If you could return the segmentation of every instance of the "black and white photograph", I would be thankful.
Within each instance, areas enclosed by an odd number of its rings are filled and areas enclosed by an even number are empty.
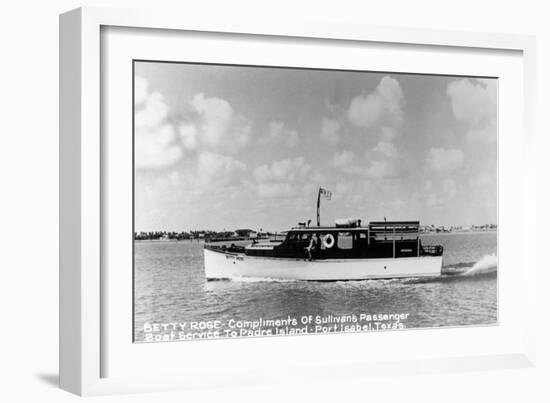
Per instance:
[[[279,336],[291,336],[471,326],[493,326],[498,324],[498,200],[497,196],[498,130],[497,124],[498,78],[301,68],[133,60],[133,307],[134,339],[136,343]]]

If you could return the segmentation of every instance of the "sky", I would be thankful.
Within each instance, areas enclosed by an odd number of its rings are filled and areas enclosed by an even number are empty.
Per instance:
[[[364,220],[419,220],[426,225],[477,225],[497,222],[497,79],[390,73],[148,62],[135,62],[134,93],[134,215],[136,231],[232,230],[242,228],[278,232],[310,219],[315,223],[318,186],[332,191],[332,199],[321,201],[321,223],[328,226],[338,218],[356,217]]]

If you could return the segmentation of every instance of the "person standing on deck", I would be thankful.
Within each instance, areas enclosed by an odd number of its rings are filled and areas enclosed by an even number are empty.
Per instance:
[[[318,239],[317,241],[318,233],[317,236],[315,235],[312,236],[309,244],[306,248],[306,251],[308,255],[308,259],[309,261],[313,260],[313,251],[318,249],[317,248],[318,244]]]

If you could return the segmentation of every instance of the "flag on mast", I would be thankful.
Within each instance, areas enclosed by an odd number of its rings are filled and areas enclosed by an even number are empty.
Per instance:
[[[320,194],[324,196],[327,200],[331,200],[332,194],[333,193],[329,190],[322,188],[320,188]]]
[[[317,201],[317,226],[320,226],[320,203],[321,195],[323,195],[327,200],[331,200],[332,192],[328,190],[321,187],[319,187],[319,189]]]

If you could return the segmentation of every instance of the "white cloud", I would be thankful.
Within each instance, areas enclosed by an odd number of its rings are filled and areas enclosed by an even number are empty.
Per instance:
[[[243,148],[249,143],[251,130],[250,122],[245,118],[236,113],[228,101],[215,97],[208,98],[202,92],[195,95],[190,102],[192,118],[182,123],[179,128],[179,133],[183,146],[187,149],[193,150],[197,149],[221,152],[234,152]]]
[[[158,92],[153,92],[155,93],[147,94],[140,107],[136,107],[136,111],[134,119],[134,123],[137,130],[142,129],[153,129],[163,124],[167,118],[168,112],[168,108],[164,100],[164,97]]]
[[[264,183],[258,184],[253,187],[259,198],[259,203],[268,203],[272,208],[281,209],[290,209],[294,214],[298,211],[310,211],[313,201],[316,196],[317,188],[312,183],[298,183],[279,182],[275,183]],[[276,200],[276,204],[270,204],[268,199]]]
[[[345,150],[341,152],[335,152],[335,153],[331,161],[330,160],[330,165],[335,166],[333,167],[341,168],[349,166],[353,161],[354,159],[354,152]]]
[[[469,140],[476,141],[484,143],[491,143],[495,141],[497,137],[497,128],[496,119],[492,119],[484,125],[480,127],[471,128],[467,133],[466,136]]]
[[[177,161],[182,155],[181,147],[174,143],[175,136],[173,127],[169,125],[163,125],[156,128],[152,128],[147,130],[136,130],[135,137],[135,164],[136,168],[162,168],[170,165]]]
[[[496,186],[496,178],[494,174],[493,175],[488,172],[482,171],[483,172],[479,172],[476,176],[473,176],[470,180],[470,184],[475,187],[484,188],[491,188]]]
[[[147,97],[148,93],[148,81],[142,77],[136,76],[134,80],[134,99],[135,105],[140,105],[144,103]]]
[[[374,128],[378,127],[389,128],[394,128],[398,127],[402,124],[403,116],[402,108],[405,101],[403,93],[398,81],[390,76],[385,76],[380,82],[373,92],[355,97],[351,102],[350,106],[347,112],[348,118],[353,125],[364,128]],[[396,135],[395,131],[391,134]]]
[[[464,159],[464,154],[462,150],[456,149],[431,148],[428,153],[427,159],[428,167],[432,170],[439,173],[447,172],[452,171],[458,168],[463,165]]]
[[[437,207],[443,205],[446,200],[454,199],[458,193],[458,187],[456,181],[452,179],[448,178],[442,182],[441,186],[437,192],[433,187],[433,183],[430,181],[425,181],[424,191],[417,196],[424,198],[424,203],[429,207]]]
[[[456,182],[452,179],[448,179],[450,178],[444,180],[443,185],[443,189],[446,195],[451,199],[456,197],[458,191],[457,188]]]
[[[451,97],[453,113],[457,119],[465,121],[475,125],[486,119],[492,119],[496,114],[496,85],[490,80],[475,80],[465,78],[448,83],[447,91],[447,95]]]
[[[293,148],[297,146],[299,142],[299,136],[297,131],[289,128],[282,122],[277,121],[269,122],[269,131],[267,135],[260,141],[266,144],[281,144],[286,146],[290,148]]]
[[[135,114],[134,118],[135,132],[135,140],[134,144],[135,148],[135,164],[137,169],[156,168],[161,168],[166,167],[174,163],[182,157],[182,150],[177,141],[173,126],[167,121],[168,113],[168,108],[162,95],[158,92],[148,93],[148,83],[144,78],[136,77],[135,82]]]
[[[286,182],[293,181],[298,178],[302,177],[310,171],[311,167],[310,165],[306,163],[303,157],[299,157],[294,159],[287,159],[273,162],[271,166],[267,165],[262,165],[256,168],[253,173],[255,180],[260,183],[284,181]]]
[[[235,184],[239,182],[246,168],[244,163],[229,156],[219,154],[211,152],[203,152],[199,154],[197,162],[196,183],[203,187],[222,187]]]
[[[179,134],[183,145],[186,149],[191,150],[195,150],[198,146],[199,143],[197,126],[193,124],[184,123],[179,126]]]
[[[257,195],[263,199],[273,198],[275,199],[300,197],[312,186],[309,182],[307,176],[311,171],[311,166],[305,162],[304,157],[300,157],[293,159],[286,159],[278,161],[274,161],[271,165],[261,165],[254,170],[253,175],[256,183],[250,183],[251,188],[256,191]]]
[[[428,179],[423,182],[423,188],[420,192],[416,192],[413,194],[413,198],[428,207],[442,207],[446,202],[448,206],[449,201],[457,196],[458,192],[458,186],[455,180],[448,178],[442,181],[440,186],[435,187],[433,181]]]
[[[244,118],[236,114],[231,106],[227,101],[220,98],[207,98],[201,93],[194,96],[190,103],[192,117],[179,125],[177,132],[169,121],[168,108],[162,95],[158,92],[147,93],[149,85],[146,79],[135,77],[135,99],[136,103],[135,124],[135,162],[137,168],[156,168],[167,167],[180,159],[183,154],[183,149],[199,152],[206,151],[214,151],[233,152],[246,146],[249,141],[251,129],[249,122]],[[212,155],[220,155],[219,154],[200,154],[198,162],[203,158],[212,158]]]
[[[342,171],[346,173],[356,175],[364,178],[376,180],[398,177],[398,167],[395,160],[374,160],[366,165],[360,166],[356,165],[342,168]]]
[[[358,176],[369,179],[380,179],[397,177],[399,172],[397,158],[397,150],[392,143],[381,141],[372,149],[365,152],[365,159],[352,164],[355,160],[354,152],[345,150],[341,152],[336,152],[329,164],[340,169],[345,173]]]
[[[338,183],[337,183],[334,189],[334,195],[335,199],[341,199],[345,196],[351,193],[353,193],[354,188],[354,184],[350,183],[346,183],[340,182]]]
[[[393,144],[388,142],[383,141],[379,143],[374,147],[373,151],[379,152],[380,153],[390,158],[395,158],[397,155],[397,150]]]
[[[201,92],[192,99],[191,104],[199,115],[200,119],[200,125],[203,139],[208,145],[215,146],[219,144],[230,128],[233,117],[233,110],[228,102],[220,98],[206,98]]]
[[[324,183],[328,180],[327,175],[324,174],[318,171],[314,171],[310,177],[310,182],[313,183],[318,184],[320,185]]]
[[[397,176],[397,167],[393,160],[374,160],[370,164],[364,172],[364,176],[368,178],[377,179],[388,178]]]
[[[497,93],[496,80],[484,79],[479,79],[475,80],[464,78],[450,83],[447,87],[447,94],[451,99],[453,113],[456,118],[465,123],[470,127],[466,134],[468,139],[487,143],[495,141],[497,137],[496,115],[497,111]]]
[[[379,129],[379,135],[383,140],[387,141],[391,141],[398,137],[399,133],[398,129],[394,128],[396,127],[390,127],[386,126]]]
[[[172,171],[169,175],[159,176],[157,179],[158,185],[163,187],[156,195],[166,199],[176,197],[187,201],[194,200],[201,200],[201,203],[214,202],[204,195],[217,194],[223,195],[226,200],[234,194],[234,192],[242,186],[247,169],[246,164],[230,156],[208,151],[202,151],[196,157],[186,159],[184,164],[178,168],[182,169]],[[201,196],[204,199],[196,199]]]
[[[321,134],[321,139],[330,145],[335,145],[339,143],[340,139],[340,134],[341,124],[336,120],[328,119],[324,118],[322,123]]]
[[[435,194],[436,193],[430,193],[426,199],[426,205],[429,207],[433,207],[440,206],[443,202],[444,201]]]
[[[257,193],[260,198],[286,198],[293,197],[297,196],[297,189],[294,185],[287,183],[263,183],[257,185]]]

